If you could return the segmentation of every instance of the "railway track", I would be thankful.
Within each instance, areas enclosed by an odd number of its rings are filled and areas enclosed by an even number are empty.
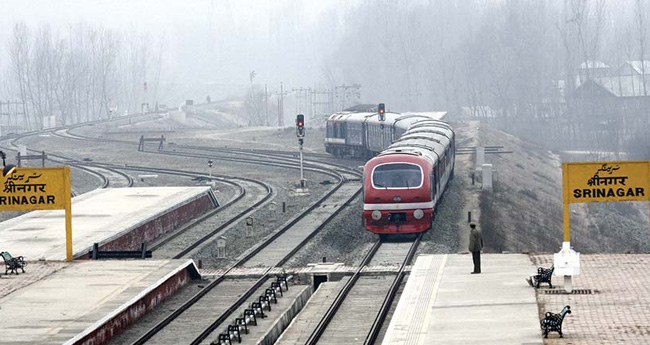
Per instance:
[[[294,168],[299,164],[298,153],[293,151],[265,150],[249,150],[233,148],[220,148],[192,145],[186,145],[170,144],[171,151],[146,151],[152,153],[157,153],[175,155],[183,155],[187,157],[202,158],[212,158],[235,162],[261,164],[272,166],[290,168]],[[346,178],[350,180],[360,179],[361,173],[349,167],[341,164],[332,163],[326,160],[331,160],[331,156],[324,154],[306,154],[307,157],[314,157],[305,160],[304,167],[309,168],[313,171],[323,170],[334,171]],[[96,138],[73,133],[70,131],[83,126],[78,124],[77,126],[56,131],[52,131],[52,135],[62,138],[95,142],[109,142],[136,145],[138,141]],[[210,155],[193,153],[193,151],[210,152]],[[236,156],[255,157],[254,159],[236,158],[231,156]],[[269,160],[268,157],[275,157],[275,160]],[[278,157],[284,164],[278,163]]]
[[[173,344],[182,343],[199,344],[209,338],[214,338],[222,324],[231,315],[271,277],[270,271],[283,265],[304,246],[339,213],[352,200],[361,193],[360,173],[351,168],[314,159],[305,161],[305,170],[325,174],[338,180],[332,189],[315,203],[285,223],[243,254],[220,276],[211,282],[181,306],[170,313],[148,331],[140,336],[133,344],[153,343],[158,344]],[[282,152],[247,152],[240,150],[207,148],[205,147],[174,145],[174,151],[146,152],[192,158],[214,158],[229,161],[281,168],[298,169],[299,165],[294,153]],[[202,245],[224,231],[228,225],[235,224],[248,214],[268,200],[272,194],[270,186],[250,194],[260,195],[263,189],[267,190],[266,195],[256,200],[253,205],[240,212],[234,211],[235,216],[218,226],[205,226],[212,230],[200,234],[185,232],[165,238],[154,244],[154,248],[170,255],[177,252],[174,258],[188,256],[200,249]],[[266,266],[265,272],[261,278],[256,280],[231,280],[227,275],[236,267]],[[58,129],[50,133],[54,136],[70,139],[112,143],[137,144],[137,142],[79,136],[71,133],[69,129]],[[171,174],[182,176],[206,176],[196,172],[133,166],[121,167],[119,169]],[[223,296],[241,296],[226,308],[222,300]],[[248,191],[256,184],[253,180],[239,183],[241,190]],[[178,244],[187,242],[189,237],[193,244],[181,250]],[[94,163],[98,167],[117,169],[118,166]],[[240,200],[246,197],[247,192],[241,192]]]
[[[97,177],[101,182],[100,188],[119,187],[132,187],[134,184],[133,178],[129,175],[116,168],[101,167],[94,164],[69,158],[59,155],[50,154],[48,156],[48,160],[59,164],[68,165]],[[106,122],[122,122],[135,123],[143,121],[148,121],[161,117],[157,114],[153,113],[147,114],[135,114],[113,120],[96,120],[69,127],[60,127],[51,129],[30,131],[17,135],[8,136],[0,140],[9,140],[11,147],[1,147],[6,150],[17,151],[18,146],[17,141],[23,138],[36,135],[41,135],[44,133],[55,133],[59,131],[66,130],[72,127],[89,126]],[[27,150],[38,154],[42,152],[35,150]],[[73,188],[73,196],[77,194]]]
[[[251,296],[271,277],[269,272],[274,268],[281,267],[285,263],[316,234],[330,222],[343,208],[348,203],[360,193],[360,187],[358,191],[350,197],[323,221],[319,223],[310,222],[312,228],[307,228],[301,221],[310,216],[313,210],[319,207],[332,198],[338,198],[337,188],[333,189],[317,203],[313,205],[276,231],[242,256],[222,274],[184,304],[166,317],[131,344],[175,344],[179,343],[194,344],[200,344],[208,338],[215,337],[220,325]],[[261,278],[248,286],[244,286],[237,292],[241,296],[246,296],[237,300],[216,317],[209,319],[204,314],[199,321],[192,316],[197,315],[197,310],[204,310],[207,303],[208,309],[223,308],[212,302],[215,297],[223,293],[223,288],[216,289],[226,280],[229,273],[237,267],[245,267],[249,264],[263,262],[267,268]],[[293,248],[288,251],[278,252],[270,249],[271,256],[265,250],[278,243],[277,241],[285,241],[293,244]],[[296,229],[304,233],[304,236],[295,236]],[[340,181],[338,185],[339,188],[347,184]],[[188,325],[188,318],[194,320]],[[187,335],[181,339],[181,334]]]
[[[102,167],[95,164],[72,159],[63,156],[49,153],[47,160],[58,164],[65,165],[78,169],[96,177],[100,180],[100,188],[119,187],[131,187],[134,185],[134,181],[131,176],[116,168]],[[17,150],[17,145],[13,141],[12,144],[13,148],[7,147],[1,147],[5,150]],[[40,153],[40,151],[32,150],[27,150],[36,153]],[[77,194],[73,188],[73,197]]]
[[[213,239],[237,224],[245,217],[272,199],[274,195],[273,188],[268,184],[259,180],[240,177],[218,175],[211,178],[213,179],[236,186],[240,189],[239,194],[218,208],[205,214],[186,226],[158,239],[149,246],[156,258],[170,258],[177,259],[189,257],[200,249],[202,245]],[[168,174],[177,176],[210,178],[199,172],[183,170],[133,166],[129,166],[122,169],[161,174]],[[233,215],[226,217],[219,217],[226,209]]]
[[[232,206],[245,197],[246,191],[242,185],[232,181],[233,177],[215,176],[212,180],[238,187],[240,193],[220,207],[196,219],[186,226],[156,241],[150,249],[156,252],[156,258],[179,258],[186,257],[202,245],[219,234],[229,223],[239,220],[254,208],[267,201],[274,195],[271,186],[259,180],[240,178],[238,180],[251,185],[255,184],[261,187],[266,191],[260,200],[247,207],[245,211],[235,210],[235,216],[228,218],[214,229],[209,220],[214,222],[215,216]],[[203,173],[199,172],[143,167],[128,167],[99,163],[89,163],[78,161],[69,157],[49,153],[47,159],[56,163],[74,167],[98,177],[102,182],[102,188],[108,188],[111,184],[112,176],[121,176],[127,181],[121,185],[130,187],[134,185],[133,178],[121,170],[133,170],[142,172],[166,174],[194,178],[206,178]],[[11,143],[14,147],[18,147],[16,141],[27,136],[33,135],[37,133],[30,133],[13,139]],[[251,198],[256,198],[256,193],[248,193]],[[119,187],[118,182],[111,185]]]
[[[390,243],[377,241],[368,252],[357,270],[339,292],[322,318],[315,327],[305,345],[326,344],[373,344],[384,321],[403,278],[406,266],[412,259],[422,238],[421,234],[412,242]],[[384,263],[387,259],[393,261],[397,258],[402,258],[400,269],[394,279],[387,279],[383,276],[363,275],[363,269],[370,264]],[[367,315],[377,315],[372,322],[366,318],[359,318],[360,313]],[[377,306],[377,296],[384,296],[382,304]],[[368,334],[365,338],[359,336],[359,334]]]

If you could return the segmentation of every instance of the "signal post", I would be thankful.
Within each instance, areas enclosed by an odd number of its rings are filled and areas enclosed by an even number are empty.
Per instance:
[[[385,104],[383,103],[379,103],[378,106],[378,117],[380,122],[380,126],[383,131],[384,126],[385,116]]]
[[[305,133],[304,124],[304,114],[298,114],[296,118],[296,133],[298,140],[299,147],[300,163],[300,188],[302,192],[306,192],[306,182],[304,178],[303,165],[303,146]]]

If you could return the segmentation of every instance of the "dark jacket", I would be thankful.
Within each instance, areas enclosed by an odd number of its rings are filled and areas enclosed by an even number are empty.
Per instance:
[[[469,251],[472,252],[476,252],[481,251],[483,247],[483,243],[481,231],[476,228],[472,229],[471,228],[469,246]]]

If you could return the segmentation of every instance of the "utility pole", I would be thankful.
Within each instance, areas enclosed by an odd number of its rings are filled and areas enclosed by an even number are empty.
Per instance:
[[[307,114],[309,114],[311,106],[311,96],[312,88],[307,88],[301,87],[299,88],[292,88],[291,92],[297,93],[296,100],[297,100],[296,105],[296,113],[300,112],[304,112],[303,105],[306,109]]]
[[[278,126],[283,128],[284,124],[284,105],[283,100],[284,102],[284,97],[287,93],[284,92],[283,87],[283,82],[281,82],[280,85],[280,92],[277,94],[279,95],[278,102]]]
[[[267,85],[265,82],[265,122],[266,126],[269,126],[268,107],[268,92]]]
[[[351,85],[343,84],[339,86],[336,86],[334,91],[336,96],[334,97],[339,98],[340,104],[340,110],[346,109],[348,94],[347,90],[351,89],[351,94],[355,99],[357,104],[360,99],[360,94],[361,84],[353,84]]]
[[[312,117],[315,114],[322,115],[332,113],[332,94],[331,89],[327,89],[321,90],[315,89],[312,94]]]
[[[283,127],[284,123],[283,122],[283,113],[284,109],[283,100],[284,93],[283,88],[283,82],[280,82],[280,110],[278,116],[279,116],[278,123],[280,127]]]

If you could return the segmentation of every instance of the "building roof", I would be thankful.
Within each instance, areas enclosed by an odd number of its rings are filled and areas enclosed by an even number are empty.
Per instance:
[[[630,76],[612,77],[605,77],[594,79],[594,82],[603,87],[608,91],[617,97],[641,97],[650,95],[650,78],[639,75],[628,75]],[[645,78],[647,94],[644,95],[644,80]]]
[[[644,95],[643,81],[644,81],[643,75],[627,75],[629,76],[611,77],[604,77],[589,79],[578,86],[575,90],[575,94],[584,94],[585,92],[591,95],[590,97],[594,97],[597,95],[593,93],[594,86],[603,91],[598,95],[610,94],[615,97],[643,97],[650,96],[650,75],[647,75],[645,79],[647,92],[647,95]]]
[[[635,71],[638,74],[644,74],[643,71],[646,74],[650,74],[650,61],[646,60],[640,61],[641,60],[637,60],[635,61],[626,61],[624,65],[629,65],[631,69]]]
[[[610,66],[601,61],[592,60],[588,60],[583,62],[579,65],[579,70],[592,69],[606,69],[610,68]]]

